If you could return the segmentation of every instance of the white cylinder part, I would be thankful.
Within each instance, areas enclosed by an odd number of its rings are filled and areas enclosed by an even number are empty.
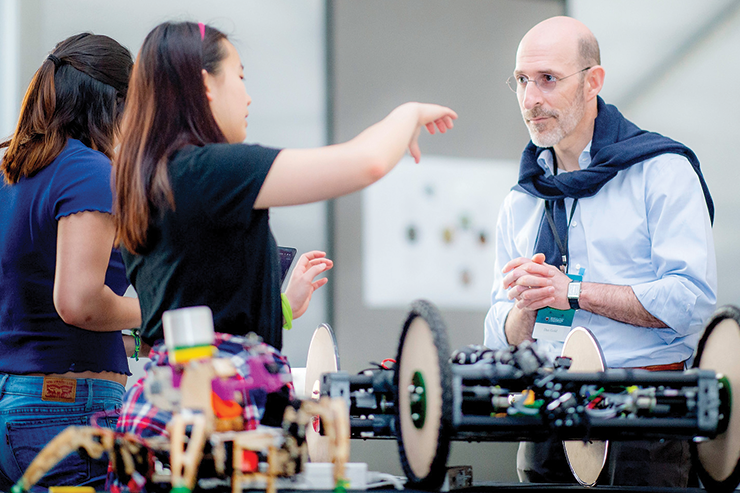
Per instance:
[[[214,344],[215,336],[212,312],[208,306],[197,306],[165,311],[162,318],[165,342],[169,352],[177,349]]]

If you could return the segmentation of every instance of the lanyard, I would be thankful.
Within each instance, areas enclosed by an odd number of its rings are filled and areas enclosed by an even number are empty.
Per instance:
[[[561,270],[565,273],[567,273],[568,259],[568,234],[578,200],[576,197],[573,202],[568,220],[566,226],[564,242],[561,240],[555,224],[552,212],[552,201],[546,200],[545,203],[545,214],[562,258],[562,263]]]

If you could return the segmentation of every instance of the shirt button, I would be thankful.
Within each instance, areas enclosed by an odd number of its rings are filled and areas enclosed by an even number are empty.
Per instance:
[[[572,223],[571,227],[575,228],[575,226],[576,228],[578,224],[577,221],[572,221]]]

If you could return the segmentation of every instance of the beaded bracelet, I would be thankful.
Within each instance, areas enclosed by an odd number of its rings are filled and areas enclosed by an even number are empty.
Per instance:
[[[139,354],[141,347],[141,343],[140,330],[138,329],[133,329],[132,331],[131,329],[131,334],[134,338],[135,345],[134,352],[132,356],[137,361],[139,361]]]

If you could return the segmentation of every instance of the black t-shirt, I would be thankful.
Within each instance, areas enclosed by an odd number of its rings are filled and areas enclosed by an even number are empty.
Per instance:
[[[175,201],[175,210],[152,211],[145,254],[138,255],[123,252],[129,278],[138,294],[142,311],[142,339],[149,344],[163,338],[161,318],[164,311],[177,308],[205,305],[213,310],[215,331],[240,335],[255,331],[267,343],[278,349],[282,347],[282,313],[280,295],[280,269],[276,243],[269,228],[269,211],[252,208],[270,167],[280,150],[245,144],[212,144],[201,147],[188,146],[177,152],[168,164],[169,177]]]

